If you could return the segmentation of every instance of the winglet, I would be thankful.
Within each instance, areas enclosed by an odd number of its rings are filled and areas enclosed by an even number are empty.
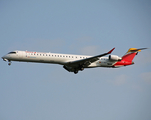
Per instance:
[[[112,52],[115,48],[115,46],[113,49],[108,52],[108,54],[111,54]]]

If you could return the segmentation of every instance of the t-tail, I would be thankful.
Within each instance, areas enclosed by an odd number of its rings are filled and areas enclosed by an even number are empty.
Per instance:
[[[118,63],[114,64],[114,67],[117,67],[130,65],[134,64],[133,60],[135,56],[136,55],[137,55],[139,51],[140,53],[140,51],[148,48],[139,48],[141,49],[134,48],[130,48],[122,58],[122,60],[117,62]]]

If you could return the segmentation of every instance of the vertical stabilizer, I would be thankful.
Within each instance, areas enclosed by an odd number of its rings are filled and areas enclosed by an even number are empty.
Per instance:
[[[141,49],[134,48],[130,48],[122,58],[122,60],[125,60],[131,62],[134,58],[136,54],[137,56],[137,53],[144,49],[148,49],[146,48],[139,48]]]
[[[131,62],[134,58],[137,53],[129,53],[125,55],[122,57],[122,61],[123,60]]]

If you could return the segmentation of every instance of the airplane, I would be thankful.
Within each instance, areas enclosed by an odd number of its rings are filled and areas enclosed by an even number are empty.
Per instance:
[[[79,71],[83,71],[86,67],[87,68],[104,67],[115,68],[123,66],[133,65],[135,63],[131,60],[133,60],[136,54],[137,55],[141,50],[148,49],[146,48],[142,48],[138,49],[134,48],[130,48],[123,57],[120,57],[116,55],[110,55],[107,57],[102,57],[104,56],[112,53],[112,52],[115,48],[115,47],[106,53],[94,56],[78,55],[67,54],[49,53],[40,52],[22,51],[18,51],[18,50],[10,52],[1,58],[5,61],[9,61],[8,65],[11,65],[11,61],[28,62],[45,63],[58,64],[63,65],[63,68],[70,72],[74,72],[76,75]]]

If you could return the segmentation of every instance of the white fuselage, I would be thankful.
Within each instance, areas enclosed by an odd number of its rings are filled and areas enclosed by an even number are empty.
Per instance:
[[[31,62],[43,63],[47,63],[58,64],[63,65],[63,68],[67,70],[69,72],[73,72],[77,75],[78,71],[82,71],[86,68],[103,67],[110,67],[114,68],[124,66],[132,65],[135,63],[132,61],[137,53],[142,50],[148,48],[135,49],[137,48],[130,48],[123,57],[120,57],[116,55],[110,55],[107,57],[103,57],[105,56],[112,53],[112,51],[116,48],[114,48],[109,51],[105,53],[93,56],[79,55],[66,54],[50,53],[38,52],[22,51],[18,51],[18,50],[10,52],[6,55],[2,57],[3,60],[9,62],[8,65],[11,65],[11,61]]]
[[[14,51],[9,53],[3,57],[4,60],[13,61],[30,62],[47,63],[59,64],[64,65],[68,62],[84,59],[91,57],[93,56],[76,55],[68,54],[49,53],[38,52],[22,51]],[[107,58],[109,57],[101,57],[100,59],[90,64],[88,67],[92,68],[93,67],[109,67],[113,66],[116,62],[117,61],[111,61]],[[15,53],[17,54],[14,54]]]

